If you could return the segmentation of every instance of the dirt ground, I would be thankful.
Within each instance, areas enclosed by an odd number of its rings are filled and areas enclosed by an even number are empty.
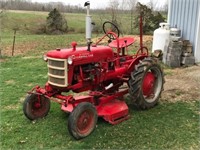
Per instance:
[[[200,63],[199,65],[195,65],[190,67],[182,68],[178,68],[174,69],[166,70],[165,75],[166,73],[165,78],[164,91],[162,94],[162,100],[165,101],[175,102],[178,101],[185,101],[200,100]]]

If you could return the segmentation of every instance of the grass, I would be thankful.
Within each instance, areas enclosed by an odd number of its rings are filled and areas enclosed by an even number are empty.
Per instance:
[[[44,86],[47,80],[47,70],[46,63],[41,59],[41,55],[50,49],[54,49],[58,47],[69,47],[71,42],[75,40],[79,43],[84,44],[84,34],[70,34],[57,36],[47,35],[36,35],[22,31],[17,32],[16,46],[16,50],[21,49],[25,51],[13,57],[5,56],[1,59],[0,70],[0,132],[1,138],[0,143],[1,149],[75,149],[199,149],[199,101],[194,99],[193,101],[187,102],[179,102],[173,103],[161,101],[156,107],[147,111],[140,111],[134,108],[131,104],[129,105],[131,118],[117,125],[113,126],[99,118],[96,129],[91,135],[84,139],[77,141],[72,138],[69,134],[67,128],[68,115],[61,111],[59,105],[53,102],[51,103],[51,107],[48,117],[35,121],[29,121],[24,115],[22,109],[23,102],[26,96],[26,92],[30,90],[36,85]],[[3,50],[9,50],[12,46],[12,30],[11,26],[7,26],[2,33]],[[11,14],[15,18],[20,18],[20,15],[16,14]],[[167,74],[172,74],[169,67],[167,70]],[[45,13],[40,16],[45,18]],[[28,15],[23,18],[28,19]],[[10,22],[5,22],[9,25]]]
[[[29,11],[31,12],[23,11],[8,11],[10,10],[6,11],[0,15],[1,23],[1,28],[5,30],[6,29],[11,30],[15,28],[18,28],[22,32],[28,34],[32,33],[35,30],[42,24],[44,24],[48,15],[48,12],[37,12]],[[85,18],[86,14],[76,13],[66,13],[62,14],[64,15],[67,21],[69,29],[72,28],[77,32],[80,31],[84,32],[85,30]],[[119,23],[121,24],[120,29],[123,33],[127,33],[130,32],[131,28],[131,18],[130,14],[119,14],[118,17]],[[99,26],[101,30],[103,22],[110,20],[111,20],[111,15],[106,13],[98,14],[92,14],[92,19],[96,24],[96,26]],[[133,31],[134,33],[139,31]]]
[[[199,102],[194,100],[194,101],[187,103],[182,102],[172,103],[165,103],[161,102],[153,109],[146,111],[138,111],[131,105],[129,106],[131,118],[123,123],[113,126],[109,124],[100,118],[98,122],[97,127],[91,136],[79,141],[75,141],[69,134],[67,128],[67,122],[68,116],[60,110],[60,106],[52,101],[51,105],[51,109],[49,114],[46,118],[31,122],[23,115],[22,106],[27,91],[31,90],[32,87],[36,85],[44,85],[47,80],[47,72],[46,63],[42,59],[37,56],[28,57],[16,56],[17,57],[7,58],[1,64],[1,82],[0,80],[1,88],[1,126],[0,130],[1,134],[1,148],[4,149],[79,149],[184,149],[199,149]]]
[[[16,35],[15,53],[21,53],[30,55],[28,50],[32,50],[36,55],[41,54],[45,51],[52,49],[70,47],[71,45],[71,41],[78,41],[79,46],[81,45],[85,45],[86,42],[84,33],[85,31],[85,14],[67,13],[64,14],[68,22],[68,26],[70,30],[73,29],[76,34],[70,32],[64,35],[55,36],[53,35],[43,35],[45,34],[39,35],[34,33],[40,26],[41,24],[45,23],[48,12],[35,12],[29,11],[31,12],[21,11],[10,11],[8,10],[0,15],[1,25],[1,30],[0,34],[1,44],[0,48],[2,49],[2,55],[11,56],[11,53],[13,41],[13,36],[14,30],[12,29],[18,28]],[[96,22],[96,26],[97,26],[101,29],[104,21],[110,20],[110,16],[106,14],[93,14],[92,19]],[[130,21],[130,15],[121,14],[120,17],[120,22],[125,22]],[[125,30],[130,30],[130,24],[121,24],[121,32],[129,32]],[[100,37],[99,33],[93,33],[93,38]],[[140,44],[135,44],[138,45]]]

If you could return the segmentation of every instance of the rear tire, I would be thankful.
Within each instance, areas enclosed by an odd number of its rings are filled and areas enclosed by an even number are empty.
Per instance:
[[[129,94],[130,94],[133,101],[136,106],[141,109],[148,109],[154,107],[157,103],[163,90],[164,79],[162,70],[155,60],[149,57],[150,58],[146,58],[142,61],[136,66],[134,71],[131,73],[131,77],[129,81]]]
[[[91,134],[94,130],[96,126],[97,120],[97,115],[96,108],[91,103],[87,102],[83,102],[76,106],[76,107],[70,115],[68,121],[68,130],[71,135],[76,139],[81,139]]]
[[[26,97],[26,98],[23,105],[23,111],[25,116],[30,120],[34,120],[45,117],[48,113],[50,109],[50,100],[47,98],[41,95],[33,94],[34,93],[30,94]],[[38,99],[40,96],[40,100]]]

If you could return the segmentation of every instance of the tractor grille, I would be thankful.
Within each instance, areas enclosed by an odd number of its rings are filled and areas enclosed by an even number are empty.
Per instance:
[[[66,87],[68,85],[67,70],[67,59],[60,59],[48,58],[48,82],[52,85],[60,87]]]

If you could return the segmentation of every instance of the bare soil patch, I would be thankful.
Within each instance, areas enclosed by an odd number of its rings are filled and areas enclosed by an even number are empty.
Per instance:
[[[187,101],[200,100],[200,65],[196,65],[194,66],[193,66],[185,68],[178,68],[170,70],[170,74],[167,74],[165,77],[164,92],[163,90],[162,97],[162,101],[176,102],[179,101]]]
[[[48,49],[47,46],[41,43],[31,41],[31,42],[16,43],[15,46],[14,54],[15,56],[18,55],[22,55],[28,52],[34,52],[32,51],[38,47],[38,45],[42,45],[44,48],[44,50]],[[151,51],[152,40],[152,36],[150,35],[145,35],[144,37],[143,35],[144,46],[147,46],[150,51]],[[11,56],[12,52],[12,45],[8,45],[10,46],[5,46],[2,51],[2,56]],[[137,35],[131,35],[133,36],[129,36],[127,37],[131,37],[135,38],[136,42],[128,49],[132,49],[132,48],[136,50],[139,49],[139,45],[140,37]],[[107,44],[108,40],[106,37],[101,43],[102,44]],[[94,38],[93,41],[94,43],[98,41],[99,37],[98,38]],[[83,45],[86,43],[84,42],[80,42],[77,44]]]
[[[14,54],[15,56],[18,55],[24,54],[28,52],[33,50],[34,49],[38,46],[38,43],[36,42],[23,42],[25,43],[20,43],[15,45]],[[11,56],[12,54],[12,47],[11,45],[9,46],[4,47],[4,49],[2,51],[2,55],[5,56]]]

